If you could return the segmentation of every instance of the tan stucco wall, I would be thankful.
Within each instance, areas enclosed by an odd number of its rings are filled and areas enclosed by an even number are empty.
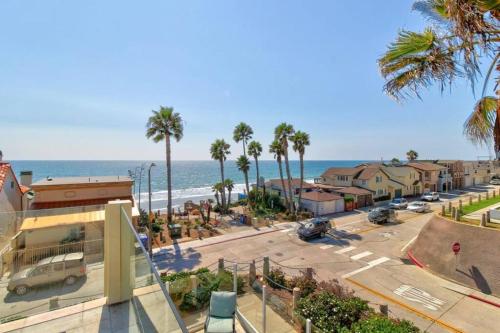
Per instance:
[[[14,174],[10,170],[4,182],[4,185],[0,192],[0,212],[18,211],[22,211],[22,195],[16,182]]]
[[[362,180],[356,179],[353,182],[354,185],[360,187],[365,188],[371,191],[374,191],[373,198],[375,198],[386,195],[389,193],[388,185],[388,181],[389,179],[386,174],[380,171],[378,171],[371,179],[367,180],[366,179],[366,184],[364,185]],[[378,176],[382,177],[382,181],[377,183],[376,180],[377,176]],[[380,194],[378,193],[380,189],[384,193]]]
[[[73,224],[75,225],[53,227],[49,228],[43,228],[25,231],[23,231],[25,238],[25,247],[35,247],[47,245],[55,245],[60,244],[61,241],[70,235],[72,230],[77,234],[80,232],[81,224]]]

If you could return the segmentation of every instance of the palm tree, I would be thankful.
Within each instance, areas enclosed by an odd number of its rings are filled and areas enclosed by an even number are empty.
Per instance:
[[[401,164],[401,161],[397,158],[395,157],[391,159],[391,164],[396,165]]]
[[[498,88],[500,81],[500,75],[495,76],[495,84],[489,85],[493,71],[500,72],[500,49],[497,44],[500,40],[500,7],[495,0],[427,0],[415,2],[413,8],[419,11],[433,23],[422,32],[401,31],[396,41],[389,45],[387,52],[379,60],[380,71],[386,80],[384,89],[388,95],[399,101],[413,95],[420,98],[420,90],[437,82],[442,91],[458,78],[466,78],[471,84],[473,91],[478,76],[480,76],[481,60],[491,61],[484,79],[481,95],[475,106],[473,111],[464,124],[464,134],[475,144],[487,144],[493,140],[497,160],[500,158],[500,91],[496,91],[496,96],[486,94],[488,87]]]
[[[220,183],[217,183],[212,186],[212,190],[214,193],[215,199],[216,197],[216,202],[218,207],[221,207],[220,198],[220,193],[222,192],[223,188],[223,184],[219,182]]]
[[[170,224],[172,221],[172,188],[171,165],[171,137],[173,137],[177,142],[181,140],[183,136],[183,122],[179,113],[174,112],[173,107],[166,107],[160,106],[160,111],[152,111],[153,115],[149,117],[147,124],[146,137],[151,138],[156,143],[165,140],[166,146],[166,159],[167,181],[167,219]]]
[[[234,129],[233,134],[233,140],[237,143],[242,142],[243,146],[243,154],[246,158],[246,145],[248,141],[252,138],[253,132],[252,128],[244,122],[240,122]]]
[[[414,160],[418,159],[418,154],[417,152],[413,150],[409,150],[406,154],[408,161],[416,161]]]
[[[259,171],[258,157],[259,158],[262,152],[262,146],[259,142],[255,141],[253,141],[249,143],[248,147],[248,151],[249,155],[253,156],[255,160],[256,170],[256,178],[257,190],[258,188],[260,176]]]
[[[300,167],[300,186],[298,202],[298,207],[300,210],[301,202],[303,185],[304,177],[304,161],[305,147],[310,145],[310,141],[309,136],[306,132],[298,131],[290,138],[293,143],[293,150],[299,153]]]
[[[291,213],[294,213],[294,205],[292,191],[292,179],[290,171],[288,152],[288,141],[290,137],[294,134],[294,130],[292,125],[286,123],[282,123],[275,128],[275,139],[281,144],[285,161],[285,166],[287,177],[288,183],[289,205],[289,209]]]
[[[248,196],[250,192],[249,190],[248,173],[248,172],[250,168],[250,162],[248,158],[243,155],[242,155],[236,160],[236,164],[237,166],[239,171],[243,172],[245,179],[245,180],[247,195]]]
[[[282,186],[286,207],[289,207],[288,196],[287,196],[283,173],[282,164],[283,149],[282,145],[277,141],[279,140],[274,140],[269,147],[269,153],[274,154],[274,158],[275,158],[278,164],[280,178]]]
[[[229,149],[230,145],[226,143],[223,139],[216,139],[212,144],[210,150],[212,159],[219,161],[220,166],[221,180],[222,185],[221,198],[222,203],[221,207],[221,211],[224,212],[226,205],[225,187],[224,170],[224,162],[227,158],[230,153]]]
[[[229,179],[225,179],[224,183],[224,187],[227,188],[228,192],[228,197],[226,211],[229,211],[231,202],[231,194],[234,188],[234,184],[233,180],[228,178]]]

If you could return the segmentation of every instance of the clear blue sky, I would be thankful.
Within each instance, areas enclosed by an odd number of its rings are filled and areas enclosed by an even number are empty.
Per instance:
[[[423,158],[451,158],[474,159],[479,155],[486,155],[490,149],[472,146],[462,135],[462,124],[475,103],[469,87],[461,83],[441,95],[437,87],[423,94],[423,101],[415,99],[399,105],[382,93],[383,82],[376,61],[401,28],[421,30],[426,23],[419,14],[411,11],[412,0],[359,0],[354,8],[351,1],[110,1],[33,1],[3,0],[0,5],[0,148],[7,159],[164,159],[164,147],[144,139],[145,123],[151,111],[161,105],[173,106],[185,119],[185,138],[173,147],[173,159],[209,159],[209,143],[221,136],[232,143],[232,159],[241,153],[241,147],[232,141],[232,129],[237,122],[244,121],[253,126],[256,138],[268,147],[274,126],[284,120],[311,134],[312,144],[306,155],[306,159],[372,159],[402,157],[409,148],[417,150]]]

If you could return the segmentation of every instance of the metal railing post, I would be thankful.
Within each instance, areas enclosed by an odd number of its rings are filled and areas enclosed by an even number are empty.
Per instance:
[[[233,268],[233,290],[236,294],[238,290],[237,289],[238,284],[237,283],[237,263],[234,263]]]
[[[266,256],[264,257],[263,268],[263,274],[265,278],[266,281],[267,279],[270,271],[269,258],[270,257]]]
[[[311,321],[310,319],[306,319],[306,333],[311,333]]]
[[[262,321],[263,329],[262,333],[266,333],[266,297],[267,289],[266,291],[267,286],[263,284],[262,289]]]
[[[218,273],[221,274],[224,270],[224,258],[219,258],[218,261]]]

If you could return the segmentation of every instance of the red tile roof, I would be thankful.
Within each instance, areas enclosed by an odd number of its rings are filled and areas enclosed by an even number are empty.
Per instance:
[[[362,171],[357,177],[357,179],[364,180],[368,180],[372,178],[374,176],[380,171],[381,171],[380,167],[370,166],[371,167],[367,167],[364,169]]]
[[[356,166],[358,167],[348,168],[337,168],[333,167],[326,170],[322,175],[324,177],[340,175],[349,176],[353,176],[360,172],[364,167],[362,166]]]
[[[347,188],[343,188],[334,190],[335,192],[347,194],[360,195],[368,195],[372,193],[372,192],[366,189],[361,188],[357,187],[345,187]]]
[[[432,163],[424,162],[411,162],[407,164],[407,165],[419,170],[426,171],[437,171],[442,170],[447,168],[440,165]]]
[[[342,199],[342,197],[337,195],[326,192],[313,191],[311,192],[306,192],[302,194],[302,199],[313,201],[320,201],[318,202],[331,201],[338,200]]]
[[[4,184],[6,178],[11,169],[11,167],[9,163],[4,162],[0,162],[0,191],[2,191]]]

